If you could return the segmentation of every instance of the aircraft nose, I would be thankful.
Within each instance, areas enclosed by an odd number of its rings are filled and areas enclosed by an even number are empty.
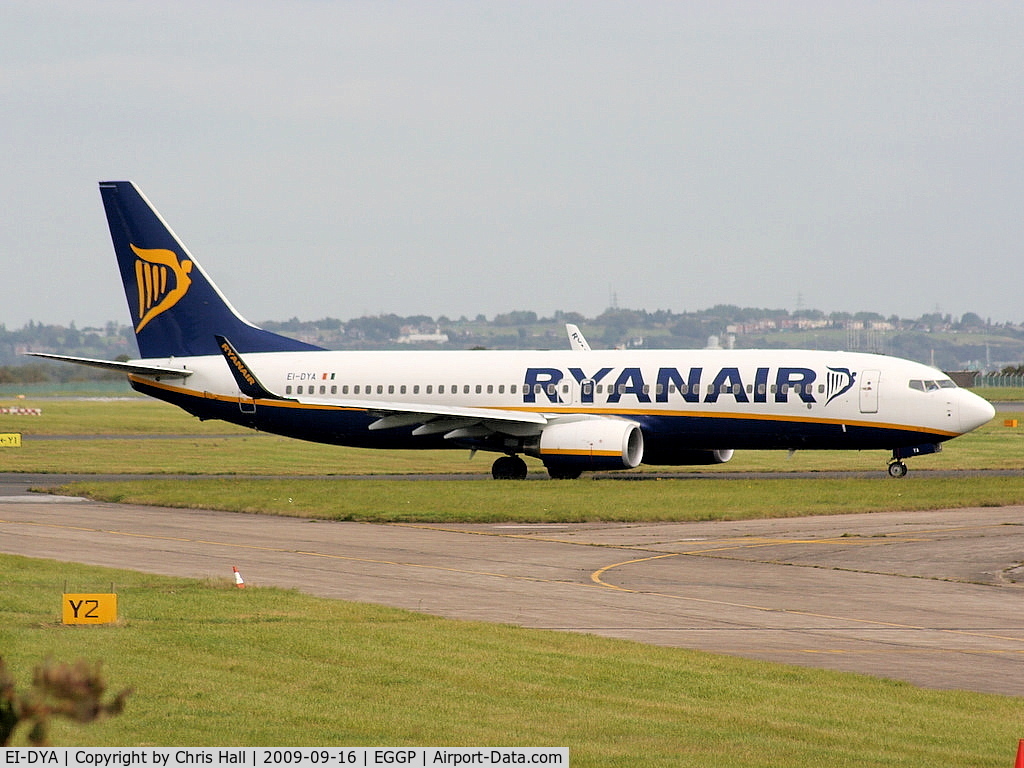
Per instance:
[[[961,433],[966,433],[976,429],[990,421],[995,415],[995,409],[990,402],[966,390],[961,390],[961,396],[959,406]]]

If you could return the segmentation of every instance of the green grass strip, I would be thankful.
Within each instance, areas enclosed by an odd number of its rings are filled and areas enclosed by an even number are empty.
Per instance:
[[[488,474],[495,455],[480,453],[471,461],[467,450],[372,450],[315,444],[253,432],[219,421],[201,422],[168,404],[140,398],[110,401],[32,399],[19,404],[43,408],[43,416],[4,416],[0,430],[23,433],[23,448],[0,451],[0,472],[80,473],[253,474],[295,474],[300,475],[357,474],[469,473]],[[909,461],[911,473],[933,469],[1024,469],[1024,426],[1009,429],[1003,422],[1014,419],[1024,425],[1024,414],[1006,412],[976,431],[947,443],[943,452]],[[637,474],[679,469],[701,473],[732,472],[792,472],[856,470],[877,472],[883,479],[890,452],[876,451],[800,451],[789,457],[785,451],[738,451],[730,463],[711,467],[662,467],[641,465]],[[532,472],[544,473],[543,465],[533,458],[528,460]]]
[[[539,481],[411,481],[405,480],[197,478],[184,482],[172,479],[119,482],[82,482],[56,488],[57,492],[112,502],[270,514],[326,519],[380,522],[547,522],[728,520],[869,512],[1024,504],[1024,476],[928,477],[923,473],[902,480],[801,478],[743,479],[709,478],[631,481],[586,479],[567,482]]]

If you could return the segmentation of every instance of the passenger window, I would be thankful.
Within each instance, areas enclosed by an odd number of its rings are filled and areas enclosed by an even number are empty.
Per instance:
[[[475,393],[479,395],[480,394],[482,394],[482,385],[478,384],[475,387]]]
[[[286,388],[285,393],[287,394],[291,394],[293,390],[293,388],[291,385],[287,385]]]
[[[320,388],[320,394],[326,394],[326,385],[321,385]]]
[[[338,389],[337,385],[332,385],[331,388],[331,393],[332,395],[336,395],[338,391]]]

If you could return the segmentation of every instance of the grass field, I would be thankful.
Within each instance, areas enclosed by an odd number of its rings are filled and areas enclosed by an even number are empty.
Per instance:
[[[672,521],[729,520],[828,514],[1024,504],[1024,476],[930,478],[922,474],[902,480],[809,478],[654,480],[642,483],[583,479],[569,482],[465,481],[408,482],[399,480],[204,478],[181,480],[144,480],[124,482],[81,482],[55,489],[66,495],[85,496],[99,500],[173,507],[199,508],[336,520],[461,523],[516,522]]]
[[[960,692],[928,691],[902,683],[578,635],[441,619],[387,608],[320,599],[278,589],[235,589],[229,582],[207,583],[0,555],[0,647],[20,682],[27,684],[32,666],[42,658],[102,660],[111,689],[135,688],[124,714],[93,726],[58,725],[53,743],[89,746],[321,746],[569,746],[573,766],[712,766],[745,768],[803,766],[1001,766],[1011,764],[1024,710],[1022,699]],[[121,624],[107,627],[61,627],[58,619],[62,589],[106,591],[113,582],[120,597]]]
[[[446,620],[386,608],[326,600],[275,589],[236,589],[229,583],[205,583],[0,555],[0,652],[24,685],[41,658],[103,660],[112,688],[135,687],[126,714],[87,728],[61,724],[53,734],[55,744],[196,746],[269,745],[569,746],[574,766],[1010,766],[1024,723],[1024,699],[918,689],[908,684],[570,634]],[[247,432],[222,423],[202,423],[160,402],[132,399],[109,402],[46,400],[22,403],[45,410],[42,417],[0,417],[0,431],[22,431],[25,447],[0,451],[0,472],[194,474],[192,479],[77,484],[68,491],[142,503],[178,504],[339,519],[436,520],[654,520],[837,513],[851,511],[1024,503],[1024,476],[935,478],[927,468],[1024,468],[1024,432],[1001,424],[1007,413],[975,433],[953,441],[944,453],[911,462],[911,476],[898,482],[884,476],[886,453],[742,453],[722,468],[699,468],[695,480],[494,482],[321,479],[308,475],[489,471],[489,457],[469,461],[463,452],[374,452],[305,444]],[[63,589],[104,591],[114,582],[120,595],[122,621],[118,626],[66,628],[59,625],[59,595]],[[713,477],[721,471],[877,469],[878,479],[729,479]]]
[[[0,471],[195,475],[187,484],[174,480],[77,484],[61,492],[115,501],[356,520],[461,521],[695,520],[1024,503],[1024,476],[942,478],[930,475],[930,469],[985,469],[1024,470],[1024,428],[1003,426],[1008,418],[1024,424],[1024,414],[1004,413],[980,430],[950,442],[942,453],[910,461],[912,475],[898,482],[886,477],[887,452],[799,452],[790,457],[784,452],[740,451],[730,463],[713,467],[691,467],[691,479],[628,483],[599,478],[643,476],[666,468],[652,467],[572,482],[519,482],[510,493],[506,483],[369,481],[344,479],[344,475],[443,473],[488,475],[491,457],[482,454],[470,460],[466,451],[376,451],[311,444],[248,431],[220,422],[201,422],[166,404],[138,398],[112,401],[40,400],[43,417],[19,417],[24,447],[0,451]],[[785,472],[823,472],[843,470],[877,471],[877,479],[786,478]],[[699,481],[725,472],[777,472],[779,478]],[[539,461],[528,459],[535,477],[546,476]],[[337,475],[324,481],[310,475]]]
[[[117,400],[70,400],[48,399],[19,401],[22,406],[43,408],[43,416],[0,416],[0,432],[22,432],[24,447],[0,452],[0,471],[66,473],[269,474],[280,475],[458,473],[489,474],[493,454],[479,454],[471,460],[467,451],[378,451],[312,444],[253,432],[220,421],[202,422],[169,405],[140,397]],[[1024,469],[1024,413],[1003,413],[983,428],[947,443],[944,452],[910,461],[911,474],[930,469]],[[887,451],[805,451],[789,456],[784,451],[739,451],[730,463],[709,467],[683,467],[687,471],[702,473],[747,471],[802,472],[854,470],[884,473],[889,456]],[[643,466],[632,473],[656,472],[674,468]],[[527,458],[533,473],[545,474],[539,461]],[[1004,427],[1004,420],[1017,419],[1021,427]]]

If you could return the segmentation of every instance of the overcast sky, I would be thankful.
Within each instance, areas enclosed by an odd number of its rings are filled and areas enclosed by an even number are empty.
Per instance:
[[[0,7],[0,299],[0,321],[12,330],[29,321],[85,326],[129,319],[97,188],[98,180],[135,180],[239,311],[254,322],[385,313],[466,316],[521,310],[601,313],[615,299],[620,307],[683,312],[721,303],[770,308],[879,312],[886,316],[976,312],[997,322],[1024,322],[1024,2],[528,2],[296,2],[5,0]]]

